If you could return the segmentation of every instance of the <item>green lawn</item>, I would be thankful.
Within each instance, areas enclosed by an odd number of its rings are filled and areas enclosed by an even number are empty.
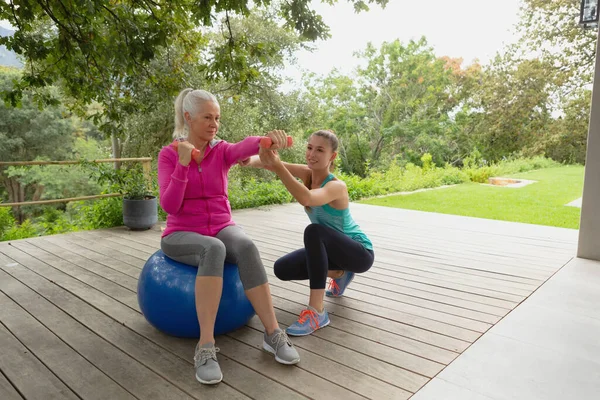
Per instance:
[[[364,203],[399,208],[501,220],[578,229],[579,225],[580,209],[564,205],[582,196],[584,167],[578,166],[566,166],[522,173],[510,176],[538,181],[522,188],[514,188],[487,186],[475,183],[464,184],[444,189],[435,190],[406,195],[397,195],[360,201]]]

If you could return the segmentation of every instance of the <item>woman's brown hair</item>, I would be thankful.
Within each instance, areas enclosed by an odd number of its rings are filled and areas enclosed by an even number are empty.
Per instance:
[[[329,143],[333,152],[337,151],[339,143],[337,136],[332,131],[328,130],[318,130],[312,134],[309,138],[314,136],[318,136],[326,139]],[[305,185],[310,191],[312,184],[312,172],[308,177],[307,182],[306,180]],[[331,161],[330,170],[332,172],[335,168],[335,164]],[[310,210],[310,207],[306,206],[306,210]]]

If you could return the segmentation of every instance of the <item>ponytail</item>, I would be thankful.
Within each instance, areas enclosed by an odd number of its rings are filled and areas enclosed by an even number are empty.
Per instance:
[[[188,88],[181,91],[175,101],[174,107],[175,111],[174,125],[173,138],[178,139],[186,139],[188,135],[188,127],[187,122],[185,119],[185,112],[187,112],[193,116],[198,110],[199,106],[204,102],[209,101],[213,102],[218,106],[219,104],[215,96],[208,91]]]
[[[186,127],[186,123],[184,118],[184,114],[183,103],[185,98],[189,92],[194,90],[190,88],[186,88],[181,91],[175,101],[175,106],[174,104],[175,112],[174,127],[173,138],[178,139],[187,137]]]

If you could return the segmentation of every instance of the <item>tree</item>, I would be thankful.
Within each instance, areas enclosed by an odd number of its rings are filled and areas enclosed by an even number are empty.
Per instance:
[[[591,91],[587,90],[581,90],[563,105],[564,115],[553,122],[549,127],[543,141],[540,144],[540,152],[557,161],[570,164],[585,164],[587,140]]]
[[[518,152],[533,154],[539,149],[536,142],[541,142],[551,121],[551,97],[556,87],[552,66],[538,59],[518,61],[509,52],[502,56],[498,55],[483,72],[481,83],[469,103],[470,121],[476,146],[486,159],[494,161]]]
[[[585,30],[578,24],[581,0],[524,0],[521,9],[521,17],[518,27],[523,36],[519,44],[524,56],[532,52],[540,57],[548,66],[553,65],[561,75],[567,94],[576,91],[592,81],[593,71],[595,65],[597,32],[593,30]]]
[[[0,19],[8,21],[16,30],[13,36],[0,38],[0,44],[22,56],[28,62],[19,84],[5,95],[14,104],[18,104],[24,88],[46,86],[60,82],[66,93],[83,106],[95,101],[103,106],[103,113],[96,119],[103,122],[102,131],[111,134],[119,134],[123,116],[138,109],[139,104],[132,81],[144,76],[147,85],[152,85],[159,91],[171,95],[180,88],[186,77],[182,65],[192,63],[209,79],[247,84],[257,77],[259,71],[247,61],[254,57],[273,57],[279,51],[279,47],[269,42],[255,42],[244,36],[234,37],[230,21],[233,16],[249,16],[251,5],[262,10],[271,8],[271,0],[198,1],[194,0],[135,0],[113,1],[104,0],[64,1],[9,1],[0,2]],[[272,7],[281,22],[307,40],[327,37],[328,29],[320,16],[310,9],[311,0],[292,0],[277,3]],[[149,65],[158,57],[166,58],[169,67],[167,75],[160,75]],[[224,20],[220,34],[227,40],[216,41],[210,35],[212,24]],[[358,11],[369,9],[365,0],[350,0]],[[388,0],[368,0],[368,3],[386,4]]]
[[[21,108],[16,108],[0,103],[0,161],[30,161],[37,158],[65,159],[70,153],[73,141],[74,127],[70,120],[66,118],[62,107],[56,106],[50,106],[40,110],[36,105],[31,95],[26,93],[23,99]],[[8,176],[6,171],[0,171],[0,182],[7,190],[9,202],[21,202],[25,200],[26,193],[31,192],[34,199],[39,199],[43,191],[43,186],[33,184],[29,185],[23,184],[15,177]],[[13,79],[18,79],[19,71],[11,68],[0,67],[0,89],[10,89]],[[47,88],[46,91],[56,91],[55,88]]]
[[[315,81],[311,95],[315,102],[320,105],[322,125],[334,129],[341,139],[342,165],[347,171],[365,175],[367,164],[384,167],[395,158],[418,163],[424,153],[430,152],[437,164],[442,164],[452,159],[454,148],[450,134],[455,123],[450,117],[450,112],[460,105],[462,95],[456,86],[459,80],[448,59],[438,58],[423,37],[422,39],[404,44],[397,40],[385,43],[378,49],[371,45],[356,55],[363,59],[366,66],[358,69],[355,76],[347,77],[334,72],[324,79]]]
[[[258,134],[278,127],[289,131],[293,128],[289,122],[297,117],[289,108],[294,106],[293,96],[280,93],[277,89],[281,82],[279,73],[284,66],[284,61],[303,45],[303,40],[296,34],[279,26],[268,13],[254,12],[243,18],[230,18],[230,25],[232,38],[244,37],[248,43],[267,43],[278,48],[272,57],[256,54],[246,59],[247,66],[256,70],[257,74],[248,85],[244,85],[234,82],[215,82],[207,79],[204,73],[198,70],[192,61],[181,65],[186,75],[186,86],[208,89],[217,96],[221,104],[222,124],[219,134],[221,138],[231,141],[237,141],[250,134]],[[145,106],[123,119],[124,154],[131,156],[145,156],[156,153],[160,147],[170,142],[173,129],[173,97],[157,91],[145,85],[145,79],[141,78],[133,81],[141,103]],[[157,57],[151,64],[152,69],[168,71],[168,61],[162,57]],[[226,39],[222,35],[215,34],[209,38],[217,45]]]

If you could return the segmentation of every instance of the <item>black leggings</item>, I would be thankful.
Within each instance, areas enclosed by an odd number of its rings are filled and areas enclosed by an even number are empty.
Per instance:
[[[341,270],[359,273],[367,271],[372,265],[374,261],[374,252],[365,248],[362,244],[331,228],[317,224],[309,224],[304,231],[304,240],[305,248],[297,250],[278,259],[274,265],[275,275],[282,280],[303,280],[310,279],[310,289],[325,289],[327,277],[329,270]]]

